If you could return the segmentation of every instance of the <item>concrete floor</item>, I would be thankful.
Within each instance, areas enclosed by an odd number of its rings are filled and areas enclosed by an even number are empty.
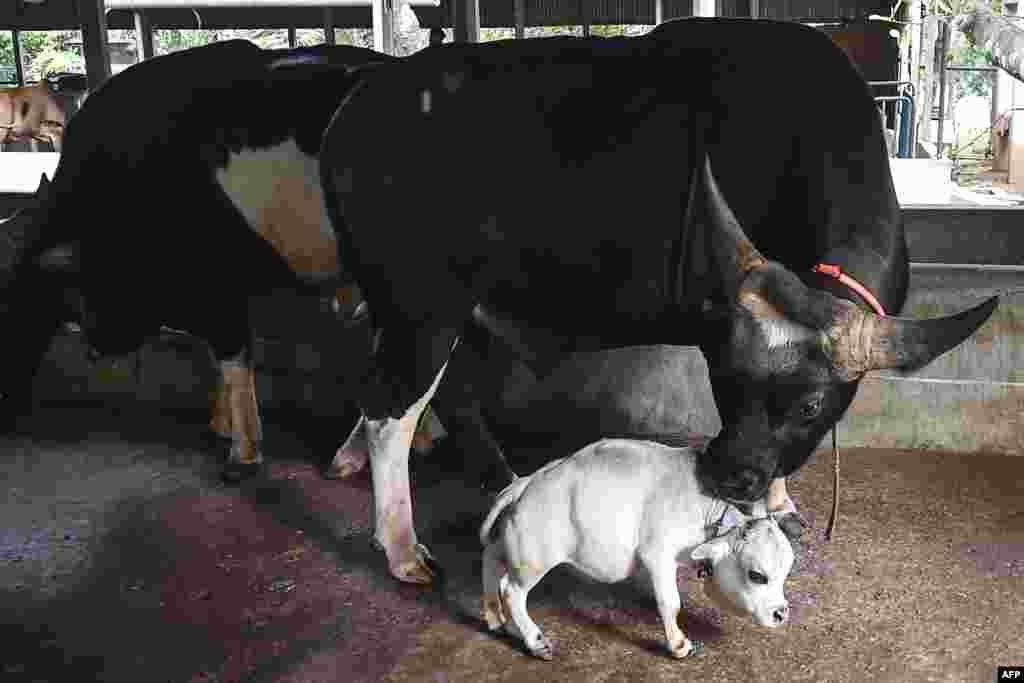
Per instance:
[[[204,438],[202,417],[113,412],[108,408],[50,406],[28,421],[34,436],[0,437],[0,676],[5,682],[76,681],[276,681],[587,681],[993,681],[997,665],[1024,664],[1024,458],[868,449],[842,451],[841,518],[833,542],[822,540],[831,500],[831,456],[824,450],[791,481],[790,491],[815,528],[806,530],[802,571],[786,584],[794,619],[781,630],[764,631],[711,607],[691,566],[680,568],[680,582],[690,597],[683,624],[692,636],[708,641],[703,659],[675,661],[662,654],[662,629],[648,588],[638,583],[601,587],[557,569],[531,594],[531,613],[557,648],[553,663],[530,658],[515,643],[486,634],[479,620],[479,548],[475,532],[486,501],[473,487],[447,471],[459,468],[444,446],[414,464],[415,515],[421,536],[445,567],[444,582],[432,590],[399,584],[388,576],[382,554],[372,549],[369,478],[343,482],[321,480],[317,468],[347,432],[348,426],[266,415],[268,478],[231,488],[218,481],[219,455]]]

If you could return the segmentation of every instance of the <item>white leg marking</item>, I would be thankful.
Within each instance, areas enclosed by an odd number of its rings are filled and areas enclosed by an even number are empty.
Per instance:
[[[427,584],[432,583],[433,573],[426,561],[431,558],[428,550],[417,542],[413,521],[408,462],[411,443],[420,416],[434,394],[447,366],[447,360],[425,394],[410,407],[402,418],[396,419],[365,420],[373,482],[375,513],[375,539],[385,549],[392,575],[405,582]]]
[[[369,444],[366,429],[366,418],[361,416],[345,442],[338,449],[326,474],[327,478],[347,478],[363,470],[369,459]]]
[[[788,501],[790,507],[794,505],[789,498],[787,491],[785,478],[776,478],[771,481],[768,489],[766,507],[768,512],[775,512],[784,510]],[[795,505],[793,510],[795,512]]]

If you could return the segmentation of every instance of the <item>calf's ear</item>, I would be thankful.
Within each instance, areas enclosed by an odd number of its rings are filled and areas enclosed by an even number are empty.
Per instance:
[[[713,565],[716,564],[729,553],[731,544],[730,539],[726,536],[720,536],[696,547],[691,553],[691,560],[709,560]]]

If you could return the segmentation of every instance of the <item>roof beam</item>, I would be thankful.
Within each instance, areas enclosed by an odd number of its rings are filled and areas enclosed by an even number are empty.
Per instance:
[[[373,5],[373,0],[106,0],[105,4],[108,9],[167,9],[260,8],[299,8],[364,7]],[[440,6],[440,0],[406,0],[409,5],[435,7]]]
[[[76,0],[83,34],[83,50],[85,58],[89,91],[94,91],[106,80],[110,78],[111,73],[106,18],[104,7],[104,0]]]

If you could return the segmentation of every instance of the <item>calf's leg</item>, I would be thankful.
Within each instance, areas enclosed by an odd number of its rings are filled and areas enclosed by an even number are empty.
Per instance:
[[[669,553],[659,557],[644,558],[644,566],[649,572],[659,611],[666,634],[668,651],[672,656],[680,659],[689,656],[699,656],[702,652],[702,643],[688,639],[678,624],[678,618],[681,607],[681,600],[677,584],[675,559]]]
[[[506,628],[512,635],[521,639],[531,654],[545,660],[553,660],[554,653],[552,645],[529,616],[526,607],[528,593],[543,577],[547,570],[540,572],[513,568],[511,572],[501,578],[501,596],[504,606],[511,618],[511,622],[505,624]]]
[[[484,620],[491,631],[499,630],[509,620],[505,611],[501,591],[501,581],[507,574],[508,568],[503,559],[503,552],[500,541],[494,541],[485,547],[482,558],[482,613]]]

